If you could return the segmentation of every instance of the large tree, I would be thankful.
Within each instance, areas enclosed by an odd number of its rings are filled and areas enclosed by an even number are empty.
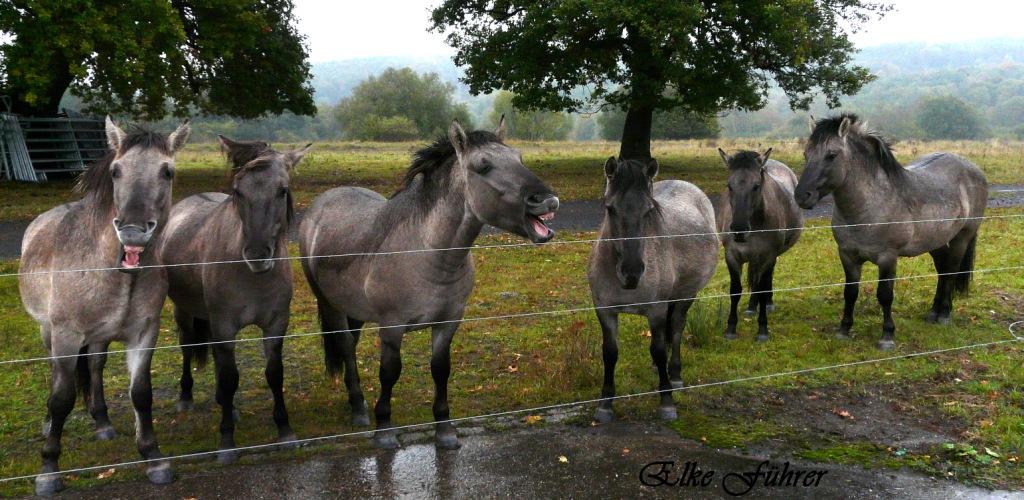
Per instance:
[[[416,138],[430,138],[445,133],[453,118],[458,118],[465,128],[471,128],[469,113],[465,105],[455,101],[453,95],[455,88],[449,83],[442,81],[437,73],[419,74],[410,68],[388,68],[378,75],[368,77],[353,89],[352,94],[340,102],[337,108],[336,117],[345,136],[350,139],[371,140],[404,140]]]
[[[840,96],[857,92],[872,77],[866,69],[852,64],[853,45],[848,37],[870,19],[887,11],[889,7],[866,0],[738,0],[717,2],[709,0],[563,0],[443,0],[432,12],[432,29],[448,33],[447,42],[456,49],[455,62],[467,68],[464,80],[475,94],[502,88],[515,92],[515,106],[525,109],[575,110],[596,104],[627,109],[619,155],[627,157],[649,157],[653,112],[678,108],[704,116],[726,109],[755,110],[763,106],[773,80],[788,95],[792,108],[806,108],[816,93],[823,93],[830,105],[837,106]],[[582,87],[588,90],[582,98],[575,90]]]
[[[13,112],[29,115],[54,115],[67,89],[82,99],[88,110],[157,119],[171,112],[182,116],[196,111],[249,118],[288,110],[302,115],[315,113],[306,48],[295,27],[292,0],[0,0],[0,93],[11,97]]]

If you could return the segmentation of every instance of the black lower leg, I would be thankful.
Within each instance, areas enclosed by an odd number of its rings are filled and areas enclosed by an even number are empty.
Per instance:
[[[725,334],[726,338],[736,338],[736,329],[738,321],[737,309],[740,301],[742,292],[741,269],[739,266],[729,262],[730,286],[730,309]]]

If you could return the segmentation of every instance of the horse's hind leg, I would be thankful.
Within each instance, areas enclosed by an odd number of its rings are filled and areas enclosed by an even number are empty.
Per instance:
[[[608,309],[597,309],[596,314],[602,330],[602,352],[604,372],[604,379],[600,398],[610,398],[615,396],[615,369],[618,357],[617,337],[618,333],[618,313]],[[603,399],[599,403],[593,418],[600,423],[608,423],[614,419],[613,402],[609,399]]]
[[[771,299],[771,272],[775,265],[775,260],[773,257],[772,260],[759,269],[760,275],[758,278],[757,301],[755,302],[759,305],[758,328],[758,334],[756,340],[759,342],[765,342],[769,340],[768,318],[768,306]]]
[[[730,309],[726,329],[724,336],[728,339],[735,339],[737,336],[736,329],[738,321],[737,309],[741,298],[742,290],[742,263],[727,255],[726,260],[730,276]],[[753,294],[750,299],[753,300]]]
[[[100,343],[98,344],[89,344],[88,349],[89,355],[86,359],[88,370],[89,383],[88,390],[83,393],[89,412],[96,424],[96,437],[101,440],[110,440],[117,436],[108,415],[108,409],[105,399],[103,373],[107,358],[106,353],[109,349],[109,343]]]
[[[51,387],[47,405],[47,424],[44,429],[45,439],[42,451],[43,463],[41,473],[35,480],[35,490],[37,495],[44,496],[51,495],[63,489],[63,483],[58,473],[59,469],[58,463],[61,452],[61,436],[67,417],[73,409],[76,397],[76,371],[77,358],[73,356],[80,353],[80,347],[61,340],[59,336],[52,339],[52,347],[49,353],[53,356],[71,356],[51,360]]]
[[[370,425],[367,405],[361,387],[361,383],[358,371],[358,364],[356,358],[356,349],[364,322],[348,316],[347,323],[346,345],[344,343],[345,371],[344,379],[348,393],[353,425],[366,426]]]
[[[677,415],[672,392],[672,386],[668,375],[666,347],[672,335],[669,331],[669,319],[667,313],[668,306],[655,307],[647,316],[651,333],[651,339],[650,354],[658,370],[659,380],[660,402],[658,410],[659,417],[664,420],[675,420]]]
[[[459,445],[456,429],[452,422],[446,422],[449,418],[448,391],[448,381],[450,373],[450,346],[459,323],[444,323],[432,327],[431,372],[435,387],[435,397],[433,407],[433,415],[437,423],[435,433],[437,447],[444,449],[457,449]]]
[[[950,247],[941,247],[929,253],[933,259],[936,271],[938,275],[937,280],[936,290],[931,309],[924,320],[930,323],[942,323],[944,324],[949,322],[949,310],[945,307],[951,307],[951,296],[952,292],[953,276],[949,276],[948,273],[956,271]]]
[[[766,306],[768,312],[774,312],[776,308],[773,299],[773,291],[774,289],[773,284],[774,270],[776,266],[777,260],[773,259],[766,272],[765,296]]]
[[[379,372],[379,378],[381,385],[381,392],[375,407],[375,415],[377,430],[374,435],[374,441],[377,447],[387,449],[394,449],[400,446],[395,431],[391,430],[391,398],[393,388],[400,376],[402,368],[401,353],[401,346],[405,330],[401,328],[380,328],[381,350],[381,358]]]
[[[844,310],[837,337],[843,339],[849,338],[851,329],[854,323],[853,317],[855,306],[859,293],[859,282],[861,277],[863,262],[853,257],[849,256],[841,251],[840,256],[844,271],[845,276],[844,297]]]
[[[352,424],[358,426],[365,426],[369,425],[368,409],[362,391],[355,355],[356,345],[363,322],[348,317],[342,312],[335,309],[328,304],[326,299],[320,298],[318,302],[318,311],[323,332],[323,342],[328,373],[335,377],[339,371],[344,370],[344,380],[346,385],[351,413]]]
[[[287,311],[277,316],[273,324],[262,329],[264,338],[263,342],[264,354],[266,360],[265,375],[268,385],[271,390],[274,399],[273,418],[278,430],[278,441],[284,443],[295,441],[296,437],[289,423],[289,418],[283,394],[284,371],[282,354],[283,338],[287,331],[288,323],[288,315]]]
[[[882,336],[878,343],[879,350],[892,350],[895,346],[894,337],[895,325],[892,315],[892,304],[894,300],[894,279],[896,276],[896,258],[893,257],[879,260],[879,281],[877,291],[877,299],[883,310],[883,331]]]
[[[692,298],[674,303],[670,308],[669,318],[670,318],[669,332],[672,336],[672,351],[668,366],[671,386],[675,389],[680,389],[684,386],[681,376],[681,343],[686,324],[687,313],[694,303]]]

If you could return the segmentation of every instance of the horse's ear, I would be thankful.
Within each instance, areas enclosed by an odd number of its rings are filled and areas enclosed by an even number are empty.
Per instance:
[[[659,165],[656,159],[650,157],[646,162],[644,172],[646,176],[649,180],[653,180],[657,175],[659,170]]]
[[[727,166],[729,165],[732,159],[732,157],[726,153],[723,149],[719,148],[718,147],[718,152],[726,165]]]
[[[604,165],[604,171],[607,178],[610,179],[614,176],[618,165],[618,163],[615,157],[611,155],[606,161]]]
[[[468,139],[466,133],[456,118],[453,120],[448,130],[448,137],[455,150],[457,157],[461,160],[468,146]]]
[[[838,133],[840,138],[845,139],[850,131],[853,124],[851,120],[848,116],[844,116],[840,124],[838,129]]]
[[[768,148],[763,154],[759,155],[759,161],[761,166],[764,167],[769,159],[771,154],[773,150],[773,148]]]
[[[127,134],[119,127],[115,124],[109,115],[107,115],[105,121],[105,129],[108,146],[114,153],[118,152],[123,141]]]
[[[809,119],[808,123],[809,127],[809,132],[813,133],[816,125],[816,121],[813,115],[809,115]]]
[[[190,119],[186,119],[174,132],[172,132],[168,138],[168,144],[172,154],[180,150],[186,143],[191,133],[190,124]]]
[[[310,149],[313,143],[308,143],[307,145],[301,148],[291,150],[284,154],[286,166],[289,170],[294,169],[304,156]]]
[[[498,137],[499,141],[504,142],[507,134],[507,124],[504,112],[500,118],[499,123],[495,131],[495,135]]]
[[[238,143],[220,134],[217,135],[222,152],[228,152],[238,145]]]

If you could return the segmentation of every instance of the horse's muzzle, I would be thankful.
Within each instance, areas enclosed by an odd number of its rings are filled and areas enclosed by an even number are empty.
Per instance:
[[[819,200],[819,195],[817,191],[796,191],[795,197],[797,204],[804,209],[812,209]]]

